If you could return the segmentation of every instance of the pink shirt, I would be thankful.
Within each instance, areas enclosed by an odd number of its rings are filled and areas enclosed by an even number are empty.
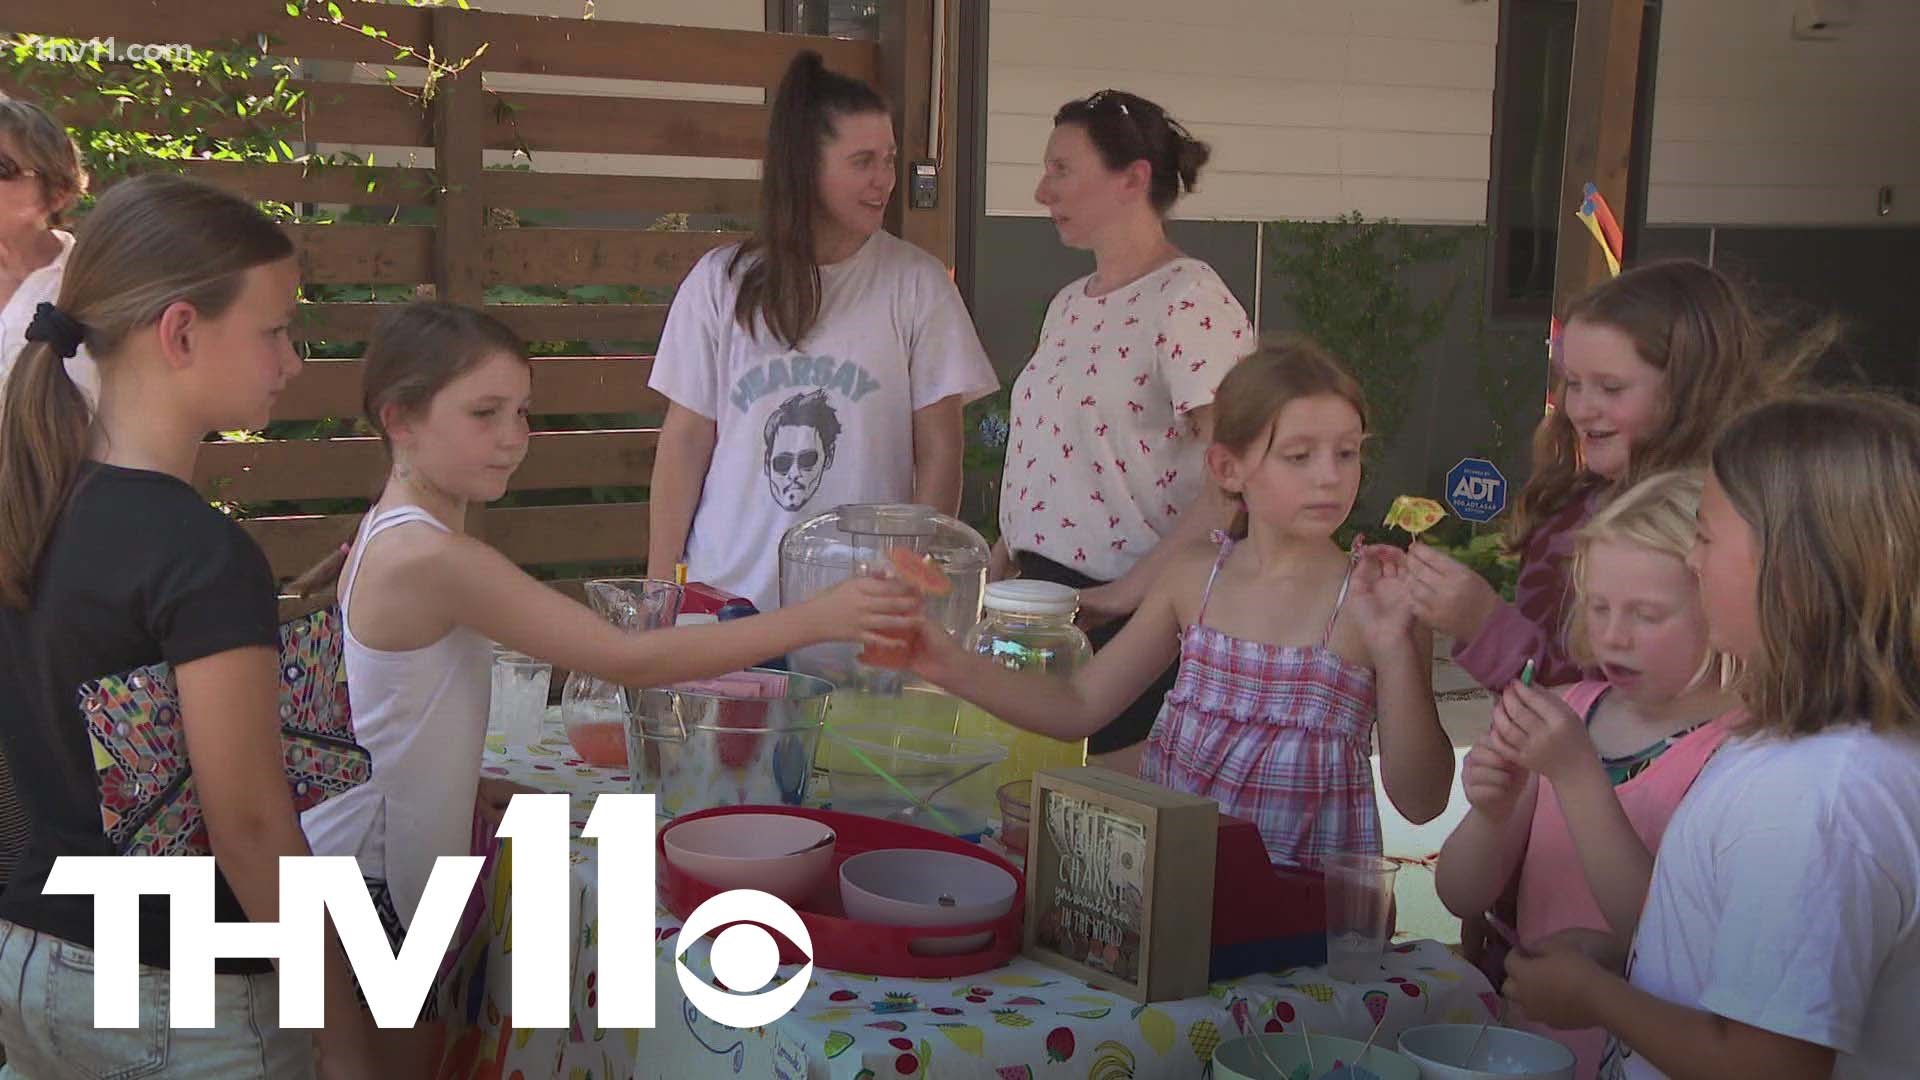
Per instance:
[[[1526,850],[1519,873],[1517,931],[1523,942],[1536,940],[1564,929],[1579,927],[1605,929],[1608,925],[1588,885],[1564,813],[1549,781],[1542,777]],[[1700,771],[1728,734],[1729,713],[1679,738],[1635,776],[1613,789],[1634,829],[1649,851],[1657,853],[1665,827]],[[1604,1049],[1605,1030],[1596,1028],[1573,1031],[1556,1030],[1533,1024],[1522,1024],[1527,1029],[1556,1040],[1576,1053],[1576,1080],[1592,1080]],[[1603,681],[1586,681],[1559,689],[1565,701],[1584,717],[1609,685]]]
[[[1595,483],[1574,495],[1565,506],[1535,528],[1520,550],[1521,561],[1512,602],[1499,604],[1478,635],[1469,641],[1456,642],[1452,657],[1471,677],[1488,689],[1501,690],[1519,676],[1527,659],[1536,661],[1536,683],[1546,686],[1557,686],[1599,677],[1599,672],[1585,670],[1569,656],[1564,628],[1574,594],[1569,574],[1577,533],[1598,508],[1607,489]]]

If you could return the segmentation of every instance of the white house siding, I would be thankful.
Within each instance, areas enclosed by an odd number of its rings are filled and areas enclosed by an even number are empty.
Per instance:
[[[1879,222],[1920,223],[1920,3],[1915,0],[1852,0],[1852,25],[1836,29],[1834,41],[1796,41],[1789,32],[1798,0],[1666,0],[1662,24],[1649,180],[1648,219],[1651,224],[1778,225],[1864,225]],[[1883,184],[1895,187],[1894,210],[1885,218],[1877,214],[1877,191]]]
[[[1031,198],[1053,112],[1063,102],[1108,87],[1127,89],[1160,103],[1214,149],[1196,194],[1180,203],[1179,217],[1225,220],[1332,217],[1352,210],[1416,222],[1475,223],[1484,220],[1498,10],[1491,0],[1188,0],[990,0],[987,213],[997,215],[1039,214]]]

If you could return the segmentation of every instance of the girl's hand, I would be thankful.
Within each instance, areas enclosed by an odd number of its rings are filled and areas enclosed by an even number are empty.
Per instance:
[[[1514,812],[1525,787],[1525,770],[1494,748],[1484,736],[1466,755],[1462,764],[1462,787],[1471,807],[1493,822],[1505,822]]]
[[[1382,554],[1378,545],[1362,548],[1360,561],[1354,570],[1348,601],[1361,623],[1362,631],[1369,648],[1377,652],[1393,648],[1410,641],[1414,625],[1414,608],[1404,560]]]
[[[1588,992],[1598,981],[1613,976],[1581,949],[1572,947],[1552,947],[1549,939],[1523,950],[1511,950],[1506,959],[1507,978],[1501,992],[1530,1020],[1563,1030],[1597,1026],[1597,1018],[1591,1005]]]
[[[1509,685],[1495,705],[1492,726],[1488,734],[1490,742],[1506,759],[1536,772],[1559,785],[1577,770],[1597,767],[1599,756],[1586,730],[1584,720],[1558,695],[1516,682]]]
[[[919,626],[919,645],[908,667],[913,674],[943,688],[952,681],[957,661],[964,659],[967,655],[959,640],[942,625],[928,617]]]
[[[486,824],[488,833],[496,835],[513,796],[517,794],[543,794],[542,790],[496,777],[481,776],[478,785],[475,811]]]
[[[1500,599],[1491,586],[1479,574],[1429,545],[1416,541],[1409,546],[1406,556],[1410,579],[1414,613],[1422,622],[1463,642],[1470,641],[1478,635],[1500,603]]]
[[[1075,622],[1084,633],[1131,615],[1136,605],[1129,604],[1114,582],[1090,587],[1079,592],[1079,610]]]
[[[919,591],[900,579],[889,577],[854,577],[803,603],[793,610],[804,612],[811,630],[809,641],[849,641],[880,649],[892,649],[921,625],[925,600]]]
[[[1004,535],[993,544],[990,550],[988,570],[988,579],[989,583],[1005,580],[1018,576],[1018,568]]]

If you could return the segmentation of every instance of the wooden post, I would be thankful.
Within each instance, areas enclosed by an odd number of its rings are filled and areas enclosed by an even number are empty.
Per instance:
[[[1574,216],[1582,203],[1584,184],[1593,181],[1624,227],[1632,213],[1628,200],[1644,0],[1578,0],[1557,228],[1554,312],[1562,316],[1572,299],[1608,277],[1609,272],[1599,247]]]
[[[958,87],[955,44],[958,32],[958,0],[899,0],[882,6],[880,18],[881,87],[892,103],[901,166],[898,185],[886,218],[886,228],[934,254],[951,269],[953,265],[958,181],[954,173],[954,102]],[[938,202],[933,209],[914,209],[909,205],[914,162],[933,161],[939,180]],[[939,43],[939,135],[929,143],[931,111],[934,107],[935,43]]]
[[[483,263],[486,251],[486,209],[482,198],[483,157],[488,121],[481,65],[476,62],[458,75],[439,79],[432,102],[435,168],[438,178],[433,257],[433,282],[438,300],[478,307],[484,302]],[[441,62],[456,64],[477,52],[481,39],[470,13],[452,8],[435,8],[430,13],[434,56]],[[484,540],[484,504],[469,505],[465,525],[468,533]]]

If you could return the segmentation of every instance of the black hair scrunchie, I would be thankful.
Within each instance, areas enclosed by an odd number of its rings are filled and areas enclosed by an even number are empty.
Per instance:
[[[33,317],[25,333],[25,339],[30,342],[42,342],[50,345],[63,361],[76,355],[84,341],[86,329],[83,324],[51,303],[42,301],[37,306]]]

